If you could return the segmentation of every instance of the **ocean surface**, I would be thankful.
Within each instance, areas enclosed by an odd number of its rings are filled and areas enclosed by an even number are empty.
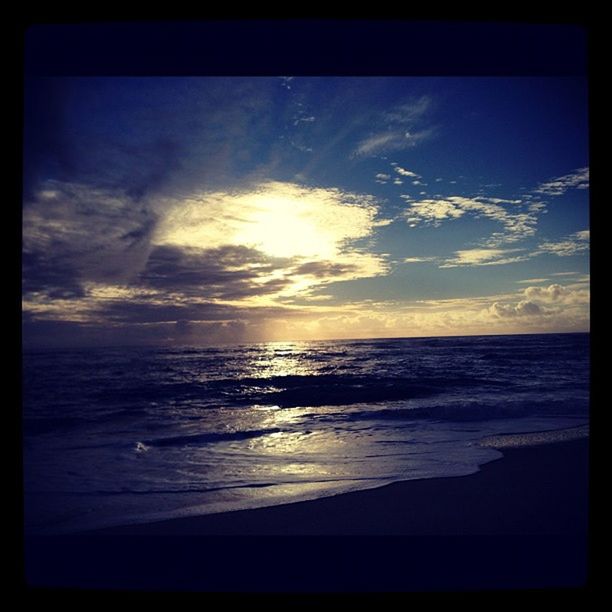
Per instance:
[[[23,439],[25,528],[28,533],[69,533],[94,528],[277,504],[379,486],[393,481],[471,474],[485,463],[501,456],[499,451],[479,445],[484,438],[506,433],[553,431],[589,423],[589,334],[550,334],[531,335],[274,343],[206,348],[110,348],[28,352],[23,354]]]

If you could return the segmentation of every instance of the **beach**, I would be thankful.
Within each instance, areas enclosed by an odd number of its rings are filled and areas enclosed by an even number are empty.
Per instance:
[[[400,482],[374,489],[272,507],[109,528],[70,536],[27,537],[26,541],[26,563],[28,583],[40,586],[212,591],[341,590],[452,590],[581,587],[587,579],[588,483],[588,439],[581,439],[503,449],[503,457],[482,466],[479,472],[466,476]]]

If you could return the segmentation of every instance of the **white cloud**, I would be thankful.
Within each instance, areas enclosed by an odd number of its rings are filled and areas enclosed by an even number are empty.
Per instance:
[[[403,168],[394,163],[393,162],[395,172],[396,172],[402,176],[418,178],[420,178],[420,175],[409,170]]]
[[[491,305],[488,310],[489,313],[496,317],[503,318],[510,317],[533,316],[542,314],[542,310],[539,305],[533,302],[523,300],[515,304],[503,304],[496,302]]]
[[[497,295],[435,300],[421,300],[410,302],[365,300],[334,312],[331,308],[316,317],[305,320],[297,319],[288,323],[296,337],[309,337],[336,338],[343,335],[347,338],[385,336],[390,337],[424,335],[451,335],[505,333],[529,333],[571,331],[587,331],[589,327],[589,298],[587,292],[578,292],[568,287],[564,299],[554,302],[536,297],[529,299],[521,292]]]
[[[335,189],[309,188],[295,184],[267,181],[243,192],[205,192],[178,200],[164,200],[158,207],[165,212],[154,238],[155,244],[169,244],[183,246],[212,248],[219,245],[236,244],[259,249],[272,256],[283,257],[302,256],[326,259],[338,255],[348,242],[370,235],[378,213],[377,203],[372,196],[355,194]]]
[[[499,222],[504,226],[504,232],[494,232],[484,246],[495,248],[507,243],[517,242],[536,233],[537,213],[518,208],[519,200],[504,200],[497,198],[478,197],[470,198],[459,196],[450,196],[442,199],[425,199],[412,202],[410,208],[405,211],[405,217],[412,223],[423,223],[439,226],[443,220],[459,218],[467,214],[476,218],[483,217]]]
[[[589,322],[589,308],[590,296],[588,288],[582,287],[562,286],[555,283],[546,287],[529,287],[524,289],[520,299],[513,299],[509,296],[496,301],[482,312],[496,319],[505,320],[519,318],[527,318],[533,320],[534,324],[544,325],[552,329],[587,329]]]
[[[402,104],[389,111],[384,114],[385,119],[390,123],[399,124],[413,124],[422,119],[427,112],[431,109],[433,101],[431,97],[423,95],[419,98],[410,100],[409,102]]]
[[[446,268],[462,266],[483,266],[508,264],[526,260],[529,256],[525,254],[521,255],[507,256],[512,253],[522,252],[522,249],[490,249],[474,248],[476,249],[460,250],[455,252],[455,257],[445,260],[440,266],[440,268]]]
[[[576,170],[569,174],[555,178],[539,185],[534,191],[537,193],[554,196],[558,196],[562,195],[568,190],[573,188],[583,190],[589,188],[589,168],[585,167]]]
[[[527,299],[547,304],[556,303],[566,304],[579,303],[588,303],[590,293],[588,288],[576,286],[572,287],[564,286],[557,284],[552,284],[547,287],[542,287],[532,286],[525,289],[524,294]]]
[[[397,139],[397,135],[395,133],[387,132],[386,133],[378,134],[371,136],[361,141],[357,148],[356,153],[358,155],[367,155],[375,153],[375,152],[387,150],[387,147],[394,148],[390,145]]]
[[[583,230],[570,235],[566,239],[558,241],[547,241],[540,244],[535,254],[550,254],[565,257],[579,254],[588,251],[590,234],[589,230]]]
[[[413,263],[428,262],[437,261],[438,259],[437,257],[433,257],[429,256],[427,257],[410,257],[403,259],[404,264],[405,263]]]
[[[432,224],[435,226],[439,226],[442,220],[458,218],[464,215],[466,211],[450,200],[441,200],[426,199],[418,201],[412,202],[410,208],[403,213],[408,222],[415,223],[423,222]],[[411,196],[401,196],[406,199]]]
[[[359,143],[355,151],[355,155],[360,156],[365,156],[374,155],[380,153],[411,148],[428,139],[433,135],[433,129],[425,129],[413,132],[408,131],[404,132],[390,131],[385,131],[374,134],[363,140]]]
[[[386,184],[388,180],[389,181],[391,177],[389,174],[379,173],[375,175],[375,180],[376,182],[382,184]]]
[[[390,110],[382,113],[374,120],[373,133],[359,142],[353,154],[357,156],[366,156],[411,148],[428,139],[434,134],[434,128],[423,125],[424,119],[432,104],[432,100],[427,95],[420,98],[413,99]]]
[[[402,185],[403,183],[402,179],[396,178],[393,180],[393,184],[398,185]]]
[[[515,281],[516,283],[521,284],[533,284],[546,282],[550,280],[551,279],[545,278],[530,278],[532,279],[527,279]]]
[[[316,118],[313,116],[304,116],[306,117],[301,117],[296,119],[294,122],[294,126],[296,126],[300,124],[301,123],[307,123],[314,122]]]
[[[541,287],[533,286],[527,287],[524,291],[525,296],[529,299],[537,299],[545,301],[557,301],[567,290],[562,286],[558,284],[552,284],[547,287]]]

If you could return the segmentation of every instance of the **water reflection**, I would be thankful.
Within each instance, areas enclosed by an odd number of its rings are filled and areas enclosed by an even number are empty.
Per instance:
[[[261,378],[291,376],[305,376],[317,374],[317,369],[309,358],[314,348],[310,342],[274,342],[260,345],[257,353],[250,355],[245,364],[245,373],[246,377]]]

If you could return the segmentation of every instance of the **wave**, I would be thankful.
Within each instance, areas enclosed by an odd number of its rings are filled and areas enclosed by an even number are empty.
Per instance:
[[[580,406],[577,402],[555,401],[543,402],[539,404],[529,400],[521,401],[489,403],[466,403],[409,408],[388,408],[376,410],[367,410],[351,412],[344,415],[345,420],[355,421],[364,420],[401,420],[410,421],[423,419],[454,422],[473,422],[500,419],[547,416],[557,416],[583,418],[587,415],[587,406]],[[337,414],[328,416],[332,418],[339,418]]]
[[[136,442],[136,450],[146,447],[159,447],[178,446],[199,445],[218,442],[237,441],[258,437],[281,432],[280,428],[271,428],[267,429],[251,430],[229,432],[205,433],[158,438]]]
[[[227,380],[215,381],[214,386],[225,387],[225,394],[238,404],[276,405],[282,407],[351,405],[357,403],[376,403],[429,397],[447,392],[451,389],[471,387],[498,387],[502,385],[499,381],[464,377],[460,378],[436,377],[402,378],[370,376],[352,376],[332,374],[325,374],[316,376],[293,376],[241,379],[238,386],[227,388]]]
[[[203,382],[173,382],[153,383],[107,389],[97,389],[89,396],[92,400],[104,403],[184,401],[212,402],[216,405],[229,403],[237,406],[254,405],[276,405],[282,407],[337,405],[346,405],[365,402],[371,403],[428,397],[447,392],[454,389],[503,387],[507,384],[497,380],[471,377],[447,377],[425,376],[411,377],[359,376],[343,374],[324,373],[312,375],[296,375],[215,379]]]

